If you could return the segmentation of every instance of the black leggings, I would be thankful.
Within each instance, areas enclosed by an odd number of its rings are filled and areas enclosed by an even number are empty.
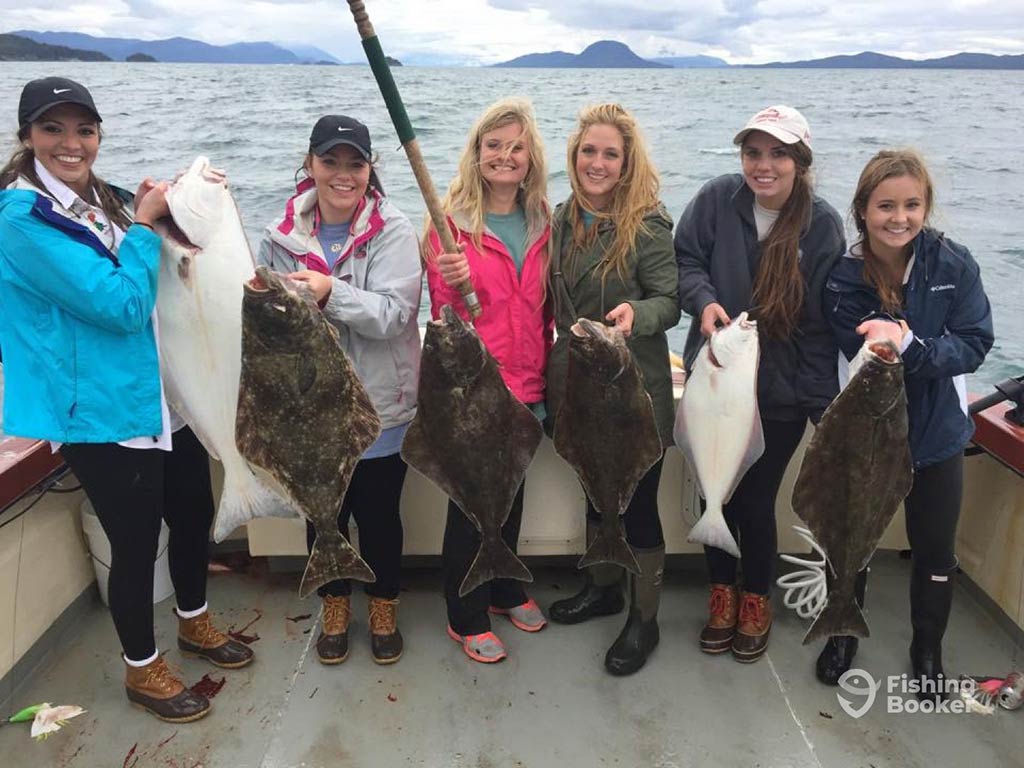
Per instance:
[[[762,595],[768,595],[773,581],[777,544],[775,501],[786,469],[804,434],[806,421],[788,422],[762,420],[765,448],[764,454],[747,472],[724,508],[725,519],[739,546],[742,557],[743,590]],[[705,546],[705,551],[711,583],[735,584],[737,575],[738,560],[719,548]]]
[[[514,579],[494,579],[481,585],[463,597],[459,597],[459,588],[480,547],[481,536],[469,519],[453,501],[449,500],[442,550],[442,567],[449,625],[460,635],[482,634],[491,630],[487,607],[511,608],[523,604],[528,599],[522,582]],[[508,517],[501,530],[502,539],[513,552],[517,552],[517,547],[522,518],[524,485],[520,484]]]
[[[664,546],[663,532],[658,509],[658,491],[664,455],[648,470],[639,482],[630,502],[622,516],[627,542],[635,549],[649,549]],[[595,523],[600,523],[600,516],[588,497],[586,511],[587,519]]]
[[[407,466],[398,453],[384,457],[364,459],[357,463],[338,516],[338,528],[346,540],[350,516],[354,516],[358,528],[360,553],[375,574],[376,582],[365,584],[366,595],[392,600],[398,597],[400,588],[400,568],[403,545],[403,529],[400,514],[400,502]],[[316,590],[321,597],[351,595],[351,580],[343,579],[330,582]],[[314,526],[306,522],[307,544],[311,550],[316,537]]]
[[[955,549],[956,531],[961,507],[963,487],[963,454],[959,453],[944,461],[915,471],[912,488],[904,503],[907,536],[912,550],[913,561],[916,568],[932,572],[948,571],[956,564]]]
[[[183,611],[197,610],[205,604],[208,560],[208,537],[214,514],[207,453],[187,426],[173,434],[173,451],[127,448],[114,443],[94,444],[64,444],[59,451],[81,483],[111,544],[111,557],[108,592],[111,613],[125,656],[132,661],[144,661],[156,652],[153,625],[153,586],[161,519],[165,520],[170,530],[168,553],[171,579],[175,589],[178,608]]]

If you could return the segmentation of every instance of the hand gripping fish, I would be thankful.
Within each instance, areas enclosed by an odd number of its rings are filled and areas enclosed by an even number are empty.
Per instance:
[[[192,429],[211,456],[223,464],[224,480],[214,531],[214,540],[219,541],[250,519],[270,515],[294,516],[294,512],[257,479],[235,445],[235,426],[241,363],[242,309],[243,284],[253,276],[254,264],[239,216],[223,172],[212,168],[205,157],[200,157],[177,178],[166,194],[171,217],[158,221],[154,227],[162,236],[161,263],[158,278],[157,307],[162,377],[168,401]]]
[[[554,448],[575,470],[588,497],[602,518],[597,536],[578,564],[579,568],[602,562],[612,562],[639,574],[641,569],[623,535],[620,517],[625,511],[641,479],[660,458],[663,450],[656,424],[652,402],[644,386],[641,372],[620,331],[581,317],[571,329],[565,397],[555,420]]]
[[[481,546],[459,589],[460,597],[495,577],[532,581],[531,573],[501,538],[501,530],[533,456],[543,437],[542,426],[529,409],[514,397],[502,379],[495,359],[489,354],[473,328],[462,320],[448,304],[441,308],[441,319],[427,324],[421,361],[417,413],[404,438],[401,454],[405,461],[433,482],[455,502],[481,534]]]
[[[239,388],[236,439],[239,450],[268,485],[290,501],[316,529],[316,537],[300,587],[300,597],[335,579],[347,578],[369,582],[375,581],[375,575],[338,530],[337,517],[357,461],[381,433],[381,421],[352,364],[340,346],[335,328],[324,318],[307,288],[261,266],[256,269],[256,278],[244,286],[241,381]]]
[[[867,565],[880,539],[912,484],[912,463],[908,442],[908,421],[902,362],[895,346],[888,341],[867,341],[851,364],[852,378],[826,411],[809,444],[798,475],[792,499],[794,511],[804,521],[827,556],[834,581],[824,608],[805,635],[803,644],[834,635],[870,636],[868,627],[855,598],[854,589],[857,573]]]
[[[688,540],[719,548],[738,558],[741,553],[724,517],[723,508],[748,470],[764,453],[764,441],[757,399],[757,377],[759,354],[757,326],[744,311],[727,326],[715,331],[699,351],[688,378],[676,416],[674,437],[696,477],[700,492],[706,501],[706,508],[701,518],[689,533]]]

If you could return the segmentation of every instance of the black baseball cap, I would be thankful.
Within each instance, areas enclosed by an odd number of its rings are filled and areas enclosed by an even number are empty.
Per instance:
[[[21,94],[18,113],[19,126],[23,126],[36,120],[49,109],[60,104],[70,103],[79,105],[87,109],[95,118],[98,123],[103,121],[88,90],[82,85],[69,79],[60,77],[48,77],[28,82],[24,87]]]
[[[318,156],[322,156],[336,146],[343,144],[351,146],[358,150],[367,161],[371,160],[371,144],[369,132],[366,126],[353,118],[341,115],[328,115],[319,119],[314,126],[310,138],[310,151]]]

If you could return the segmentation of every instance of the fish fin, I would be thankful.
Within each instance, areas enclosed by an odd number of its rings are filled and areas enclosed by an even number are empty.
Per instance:
[[[737,558],[742,557],[739,548],[725,520],[719,505],[713,506],[709,504],[702,516],[689,532],[687,538],[689,542],[699,543],[718,548]]]
[[[825,607],[809,628],[802,643],[806,645],[818,640],[838,635],[854,636],[866,638],[871,635],[863,614],[851,593],[847,599],[843,600],[828,598]]]
[[[693,479],[702,498],[706,498],[697,470],[697,466],[694,448],[689,438],[690,432],[685,416],[684,403],[681,398],[676,414],[673,433],[675,443],[683,454],[690,469],[690,475]]]
[[[321,586],[335,580],[350,579],[371,583],[376,581],[376,577],[372,570],[343,536],[339,533],[335,536],[317,536],[310,553],[299,591],[300,598],[304,598]]]
[[[239,527],[256,518],[275,516],[282,517],[295,517],[295,511],[288,502],[262,483],[247,467],[243,470],[230,469],[225,465],[225,478],[217,513],[213,536],[215,542],[220,543]]]
[[[400,451],[401,458],[410,466],[426,477],[451,498],[455,499],[459,494],[455,484],[451,482],[445,467],[438,452],[432,448],[432,443],[421,419],[417,416],[413,418],[404,438]]]
[[[581,569],[588,566],[600,563],[611,563],[619,565],[637,575],[641,575],[641,569],[637,560],[623,535],[621,526],[617,526],[618,532],[616,536],[611,533],[606,525],[601,525],[594,540],[576,566]]]
[[[761,458],[765,450],[765,445],[762,422],[759,413],[755,411],[750,437],[747,449],[735,476],[723,500],[723,505],[728,503],[739,484],[750,468]]]
[[[476,556],[466,574],[459,589],[459,597],[464,597],[479,586],[496,578],[513,579],[526,582],[533,582],[533,576],[527,567],[507,545],[499,535],[491,539],[484,539]]]

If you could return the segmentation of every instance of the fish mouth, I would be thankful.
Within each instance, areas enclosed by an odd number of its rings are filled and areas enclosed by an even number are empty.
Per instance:
[[[879,340],[868,345],[868,349],[874,357],[889,365],[896,365],[900,360],[900,354],[898,349],[892,342],[885,340]]]
[[[160,232],[165,239],[169,239],[182,248],[195,252],[201,249],[197,245],[192,242],[176,223],[171,216],[166,216],[156,220],[155,224],[158,232]]]

